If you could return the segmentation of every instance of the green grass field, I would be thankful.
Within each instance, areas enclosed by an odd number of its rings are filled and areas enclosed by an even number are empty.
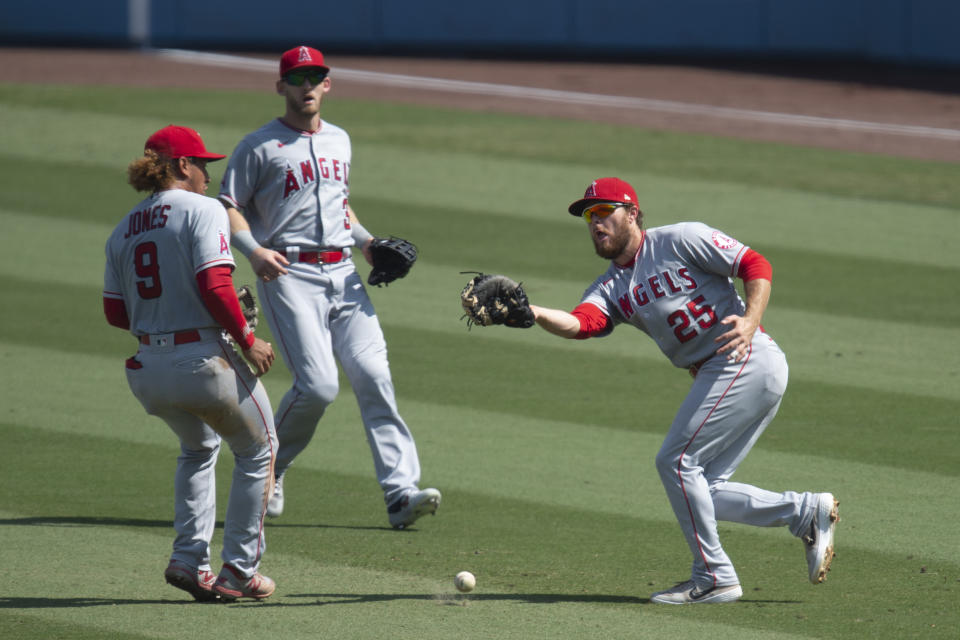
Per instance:
[[[195,605],[162,581],[172,539],[172,483],[178,441],[163,423],[146,415],[126,386],[122,361],[136,349],[132,337],[105,324],[101,307],[103,245],[111,228],[139,198],[125,183],[125,168],[151,132],[171,122],[198,128],[212,150],[228,153],[243,135],[279,113],[280,101],[269,93],[0,85],[0,274],[2,374],[0,544],[0,637],[7,638],[382,638],[958,638],[960,629],[960,545],[957,541],[960,464],[960,251],[960,183],[955,165],[555,120],[341,100],[332,95],[323,114],[353,135],[352,202],[368,230],[411,238],[422,256],[408,279],[371,292],[387,336],[401,411],[416,435],[425,485],[445,492],[439,514],[406,533],[389,530],[355,402],[345,382],[312,443],[287,477],[287,512],[269,525],[263,572],[278,581],[277,595],[262,603]],[[468,270],[503,272],[523,281],[534,302],[570,309],[604,264],[593,252],[582,223],[564,211],[594,177],[617,174],[637,186],[649,227],[694,218],[724,230],[772,259],[775,290],[764,324],[788,354],[792,379],[779,415],[735,477],[774,490],[832,490],[842,502],[837,559],[825,585],[808,584],[802,545],[785,530],[722,525],[721,533],[745,587],[741,603],[709,607],[662,607],[646,603],[650,593],[689,576],[689,555],[653,467],[654,453],[690,382],[686,372],[672,368],[644,335],[625,326],[605,340],[566,342],[537,329],[465,328],[457,299]],[[455,595],[451,578],[463,568],[476,573],[479,587],[469,597]],[[280,364],[263,379],[276,404],[291,381]],[[232,462],[226,450],[218,470],[221,521]],[[241,259],[237,282],[252,282],[248,264]],[[211,164],[214,196],[223,165]]]

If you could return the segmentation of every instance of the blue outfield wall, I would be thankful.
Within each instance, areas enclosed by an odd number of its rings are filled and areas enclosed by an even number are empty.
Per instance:
[[[157,47],[260,51],[283,49],[304,42],[332,52],[597,58],[714,55],[753,58],[837,58],[922,66],[960,66],[960,0],[487,0],[481,3],[459,3],[452,0],[404,0],[295,1],[272,5],[260,0],[101,0],[78,3],[65,0],[35,0],[17,3],[3,0],[0,9],[0,45],[85,45],[115,47],[146,45]]]

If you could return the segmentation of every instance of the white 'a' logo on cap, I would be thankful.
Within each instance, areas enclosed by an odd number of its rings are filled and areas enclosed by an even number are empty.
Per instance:
[[[584,197],[595,197],[597,193],[596,188],[597,190],[597,181],[593,181],[587,191]]]
[[[308,62],[312,61],[312,59],[308,49],[306,46],[301,46],[299,52],[299,58],[298,62]]]

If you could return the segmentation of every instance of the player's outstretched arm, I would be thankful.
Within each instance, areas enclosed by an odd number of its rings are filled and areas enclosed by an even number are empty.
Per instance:
[[[534,314],[535,322],[544,329],[553,334],[566,338],[574,338],[579,334],[581,327],[580,320],[573,315],[565,311],[533,305],[531,303],[530,307]]]
[[[231,239],[233,246],[247,257],[255,274],[266,282],[288,273],[285,266],[289,266],[289,262],[283,254],[260,246],[252,236],[249,225],[239,210],[233,207],[226,207],[230,222],[231,230]]]

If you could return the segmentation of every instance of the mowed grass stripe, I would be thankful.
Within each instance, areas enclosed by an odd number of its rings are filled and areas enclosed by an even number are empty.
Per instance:
[[[495,498],[475,491],[449,490],[441,514],[409,533],[395,533],[383,524],[383,508],[353,476],[301,469],[288,513],[268,526],[267,566],[282,587],[267,609],[350,601],[434,603],[451,594],[448,577],[459,568],[470,567],[482,580],[476,604],[555,603],[567,605],[618,605],[623,613],[633,615],[653,585],[662,584],[688,563],[687,551],[672,522],[514,499]],[[152,446],[114,442],[113,465],[106,469],[97,463],[110,445],[99,438],[60,434],[26,433],[4,428],[4,437],[18,446],[30,443],[38,455],[19,457],[14,463],[16,497],[0,522],[19,548],[36,544],[61,550],[39,556],[52,563],[60,562],[63,537],[69,534],[72,544],[97,547],[70,565],[84,571],[127,576],[134,583],[117,603],[112,581],[89,581],[87,589],[59,588],[55,592],[69,602],[70,594],[105,604],[155,604],[180,597],[159,580],[167,551],[169,502],[170,466],[158,463],[165,453]],[[723,525],[729,553],[741,564],[741,578],[750,588],[742,606],[827,605],[844,593],[846,610],[854,616],[880,601],[889,612],[868,622],[905,630],[915,627],[918,619],[942,619],[950,615],[950,577],[958,567],[924,554],[906,558],[897,550],[879,554],[859,549],[852,538],[867,524],[858,520],[857,511],[848,509],[842,558],[850,569],[845,574],[837,570],[823,588],[807,585],[801,545],[782,530],[770,531]],[[38,494],[30,480],[54,463],[64,447],[72,451],[72,461]],[[831,623],[797,619],[789,629],[771,621],[769,629],[819,636]],[[908,603],[879,587],[889,578],[910,583],[912,596]],[[116,479],[90,504],[82,496],[83,490],[113,475]],[[229,466],[221,461],[218,497],[222,516]],[[714,623],[744,625],[734,611],[718,611]],[[19,593],[35,596],[28,585],[36,571],[27,572]],[[859,567],[878,568],[864,581],[853,576]],[[599,486],[593,500],[605,500],[609,494]],[[672,616],[676,610],[655,609],[659,615]],[[107,517],[74,517],[94,511]],[[919,562],[931,573],[916,570]],[[762,620],[747,627],[764,627]]]
[[[764,253],[770,247],[791,247],[820,253],[955,268],[960,267],[960,261],[944,234],[960,230],[960,219],[955,210],[780,190],[761,185],[746,186],[623,172],[623,167],[558,167],[526,161],[506,161],[463,154],[411,157],[405,149],[375,148],[365,154],[359,149],[352,180],[352,201],[363,219],[379,226],[397,227],[419,238],[435,237],[437,227],[449,232],[442,237],[450,248],[501,246],[499,253],[512,253],[515,260],[528,260],[560,270],[594,256],[582,222],[566,213],[566,206],[598,175],[620,175],[634,183],[639,192],[648,228],[688,220],[698,220],[724,230]],[[396,167],[406,162],[420,169],[412,177],[397,172]],[[467,242],[450,242],[451,230],[460,230]],[[436,182],[452,185],[437,194]]]
[[[625,378],[608,376],[612,353],[552,354],[520,344],[508,348],[482,339],[453,344],[447,337],[435,337],[427,342],[442,353],[456,349],[470,365],[451,377],[447,369],[435,366],[435,357],[424,358],[422,343],[391,336],[391,360],[401,405],[414,400],[423,404],[423,419],[439,425],[457,424],[455,409],[490,412],[481,423],[542,419],[662,435],[689,386],[688,378],[663,362],[635,362],[628,358],[616,358],[633,373]],[[958,473],[953,454],[958,445],[960,407],[956,401],[817,382],[800,378],[792,381],[777,420],[761,440],[759,447],[842,460],[851,458],[870,463],[954,475]],[[13,369],[23,373],[6,386],[11,419],[55,427],[72,425],[78,415],[102,414],[114,420],[128,420],[136,434],[151,433],[163,443],[167,431],[145,415],[127,389],[122,360],[137,349],[131,338],[104,325],[102,331],[91,331],[79,351],[56,350],[55,343],[4,345],[3,352]],[[358,425],[352,393],[343,379],[340,398],[333,406],[326,420],[329,425],[344,419]],[[285,367],[278,365],[263,380],[276,404],[292,381]],[[48,393],[60,395],[60,388],[73,390],[68,412],[62,404],[51,405]],[[608,380],[601,395],[577,381]],[[658,384],[636,386],[635,380],[657,378]],[[358,428],[334,431],[353,439]],[[51,331],[50,340],[66,341],[62,332]],[[494,370],[503,372],[496,377],[485,374]],[[491,396],[499,399],[496,406],[489,405]],[[909,432],[908,440],[897,436]],[[609,402],[620,396],[623,402]]]
[[[847,260],[865,277],[875,265],[888,280],[862,279],[857,292],[846,302],[847,289],[804,280],[807,263],[816,264],[815,272],[844,271],[821,258],[787,252],[787,262],[799,263],[794,269],[776,267],[774,298],[765,318],[766,326],[785,349],[796,376],[946,397],[957,397],[952,380],[960,364],[952,351],[942,346],[956,341],[955,327],[938,328],[947,318],[956,317],[956,306],[941,288],[913,286],[913,277],[925,283],[952,282],[949,271],[899,265],[891,266]],[[67,323],[85,324],[81,315],[107,344],[113,341],[111,331],[102,332],[100,293],[104,260],[103,245],[111,227],[102,224],[88,225],[79,221],[57,221],[0,211],[10,233],[4,238],[0,270],[10,276],[7,289],[37,313],[38,324],[11,323],[23,340],[46,344],[62,332]],[[371,293],[385,324],[394,323],[459,332],[458,318],[462,315],[457,294],[468,276],[460,273],[461,269],[495,270],[502,263],[510,268],[504,270],[522,280],[533,300],[545,305],[573,308],[590,278],[569,274],[554,274],[541,265],[512,263],[513,252],[497,260],[474,247],[475,258],[463,257],[460,268],[456,263],[445,266],[443,261],[457,259],[443,248],[447,244],[434,240],[421,243],[424,257],[411,276],[390,288],[375,290]],[[918,307],[931,313],[912,313],[913,308],[894,304],[892,314],[881,309],[888,299],[883,290],[888,282],[899,283],[905,298],[922,301]],[[561,342],[538,331],[518,333],[495,329],[481,330],[505,340],[526,341],[533,338],[558,349]],[[805,310],[801,311],[780,305],[780,272],[796,286],[783,286],[783,296]],[[254,282],[247,261],[239,260],[235,279],[239,282]],[[66,349],[84,349],[84,343],[64,335]],[[916,325],[918,318],[938,318],[930,328]],[[90,283],[81,292],[61,283]],[[820,294],[836,304],[826,305],[814,301]],[[527,272],[548,272],[542,279],[526,276]],[[610,340],[590,341],[589,348],[594,349]],[[631,345],[629,353],[656,354],[652,349],[635,351]],[[75,251],[51,251],[51,247],[74,247]],[[439,250],[442,264],[432,255]],[[360,261],[361,273],[369,269]],[[583,345],[565,345],[583,350]],[[845,262],[834,257],[834,265]],[[444,299],[450,314],[444,312]],[[870,295],[860,298],[865,289]]]
[[[679,175],[661,176],[623,162],[611,165],[609,158],[598,164],[557,165],[544,158],[536,160],[491,157],[442,149],[429,152],[377,145],[367,148],[357,145],[351,175],[351,201],[362,219],[399,225],[416,224],[412,218],[440,209],[440,225],[485,230],[494,225],[497,231],[486,236],[490,242],[513,242],[521,244],[521,251],[550,255],[540,249],[543,230],[530,234],[513,226],[519,221],[534,220],[570,228],[572,240],[579,247],[590,247],[582,222],[566,213],[569,203],[580,196],[593,178],[615,174],[631,182],[636,188],[647,228],[696,219],[721,229],[761,251],[768,246],[789,246],[822,252],[960,268],[960,260],[946,236],[960,234],[960,220],[956,208],[919,205],[867,197],[853,197],[779,188],[760,181],[747,185]],[[401,216],[397,206],[417,209]],[[397,166],[410,166],[411,171],[397,171]],[[480,234],[467,233],[472,240]]]
[[[7,183],[16,187],[0,190],[0,214],[14,223],[18,217],[24,221],[13,229],[23,226],[28,219],[35,219],[39,232],[44,227],[66,226],[97,223],[111,228],[140,198],[126,182],[125,165],[105,167],[79,164],[74,156],[61,154],[41,159],[34,159],[16,155],[15,150],[5,149],[6,155],[0,155],[0,168]],[[117,159],[130,161],[136,148]],[[74,244],[77,249],[82,245],[79,239]],[[53,179],[57,186],[50,186]]]
[[[951,328],[960,324],[960,304],[948,292],[950,283],[960,278],[960,261],[954,266],[918,264],[908,255],[862,257],[851,253],[831,253],[794,239],[794,245],[777,244],[763,246],[744,239],[768,257],[774,269],[774,302],[778,307],[821,311],[832,315],[905,322]],[[518,216],[506,216],[382,202],[368,210],[390,212],[390,218],[374,215],[370,227],[391,229],[390,233],[416,239],[424,262],[450,266],[452,271],[475,270],[506,273],[533,284],[535,278],[568,280],[580,283],[568,293],[577,299],[583,290],[606,269],[608,263],[595,255],[584,224],[568,216],[547,223]],[[461,242],[451,241],[449,235],[438,234],[437,229],[458,229]],[[930,231],[930,242],[943,242],[934,229]]]
[[[438,315],[433,298],[437,288],[430,288],[424,305],[416,306],[416,299],[384,302],[374,295],[388,339],[391,361],[401,381],[406,366],[418,368],[417,374],[443,387],[452,383],[451,368],[437,363],[455,362],[449,356],[455,353],[461,365],[454,370],[474,371],[474,384],[500,389],[508,397],[540,388],[549,397],[571,385],[570,373],[585,367],[604,377],[612,371],[628,376],[670,372],[678,390],[687,380],[650,347],[645,337],[630,327],[621,327],[612,338],[593,341],[610,347],[596,351],[588,344],[567,342],[539,331],[521,332],[500,327],[465,330],[455,293],[451,295],[449,315]],[[957,399],[953,377],[959,368],[954,352],[943,347],[956,342],[957,330],[923,328],[895,323],[841,318],[776,309],[767,313],[766,327],[786,351],[794,381],[832,382],[844,386],[950,400]],[[136,344],[127,333],[109,326],[103,317],[100,286],[44,284],[7,276],[5,289],[9,301],[34,320],[24,324],[10,315],[3,324],[6,341],[39,347],[57,348],[74,353],[106,353],[125,357],[136,351]],[[569,393],[567,403],[548,402],[560,415],[559,405],[574,404]],[[486,372],[503,371],[506,375],[488,379]],[[452,405],[462,402],[458,394],[447,397]],[[265,338],[271,336],[265,325],[260,331]],[[405,282],[390,289],[410,286]]]
[[[325,107],[333,122],[338,117],[350,117],[355,145],[366,142],[412,149],[449,150],[496,157],[534,159],[555,165],[610,166],[612,155],[616,155],[616,165],[628,171],[695,181],[728,182],[751,186],[766,185],[782,189],[820,192],[849,197],[943,205],[953,208],[960,207],[952,163],[935,162],[703,135],[649,130],[641,128],[541,117],[534,118],[494,113],[479,114],[449,109],[426,109],[412,106],[332,99]],[[641,150],[641,152],[612,154],[611,150]]]
[[[793,380],[808,380],[947,399],[957,399],[955,378],[960,372],[960,363],[954,351],[945,347],[957,342],[959,336],[956,328],[922,327],[914,324],[841,317],[823,313],[784,309],[774,306],[767,311],[763,325],[786,352]],[[680,376],[651,345],[647,336],[629,326],[619,327],[610,338],[581,342],[567,342],[538,330],[523,331],[501,327],[475,328],[468,333],[457,318],[461,315],[456,294],[450,296],[450,313],[433,312],[434,306],[425,306],[424,297],[434,295],[428,281],[411,280],[391,288],[391,294],[374,295],[394,359],[400,362],[398,348],[419,349],[424,331],[436,331],[444,334],[436,337],[447,348],[445,352],[434,343],[424,344],[423,348],[436,353],[441,363],[455,353],[459,362],[469,355],[471,368],[480,373],[491,371],[509,371],[514,367],[531,374],[551,375],[537,364],[555,352],[575,352],[585,359],[592,357],[614,357],[607,369],[608,374],[631,375],[641,364],[635,358],[659,362],[661,371],[669,370]],[[538,282],[524,279],[524,285],[534,302],[571,310],[579,300],[579,293],[572,295],[538,296]],[[408,295],[399,291],[401,286],[411,288],[427,286],[427,291],[421,295]],[[525,349],[535,357],[523,363],[514,355]],[[606,340],[615,340],[613,349],[602,346]],[[565,371],[574,372],[578,357]],[[568,380],[561,390],[574,383]]]
[[[61,622],[50,621],[42,612],[50,606],[96,607],[100,605],[109,605],[122,604],[118,601],[79,598],[75,599],[64,598],[60,599],[44,597],[30,598],[13,597],[7,598],[0,596],[0,604],[4,609],[0,611],[0,635],[6,638],[20,639],[29,638],[56,638],[60,640],[102,640],[107,633],[112,640],[127,640],[144,639],[154,637],[143,633],[127,633],[118,631],[111,627],[107,628],[81,625],[75,620],[65,619]]]
[[[346,122],[357,147],[370,143],[435,154],[447,150],[478,155],[599,168],[610,164],[610,149],[643,148],[643,154],[620,154],[616,163],[628,171],[695,180],[719,181],[813,191],[856,197],[960,207],[952,164],[749,141],[552,118],[533,118],[522,116],[343,99],[334,96],[324,104],[324,116],[332,122]],[[205,139],[232,146],[244,134],[277,115],[282,108],[269,81],[262,91],[237,91],[64,86],[0,84],[0,118],[22,125],[7,133],[47,130],[50,114],[63,120],[64,114],[101,119],[107,122],[132,122],[131,113],[148,122],[203,123]],[[231,138],[219,138],[225,122],[242,131]],[[38,127],[23,126],[36,118]],[[63,138],[51,134],[51,141]]]
[[[592,251],[581,221],[566,214],[566,205],[579,194],[580,183],[592,179],[538,167],[529,161],[508,166],[473,156],[423,159],[437,171],[452,172],[451,167],[465,167],[448,180],[451,189],[439,192],[425,181],[433,174],[396,175],[403,151],[386,149],[370,154],[373,164],[355,166],[354,182],[352,199],[366,224],[386,227],[423,241],[442,240],[449,251],[502,243],[518,259],[547,264],[556,269],[570,269],[569,262],[589,265]],[[960,268],[960,261],[948,240],[960,231],[960,216],[948,209],[846,199],[803,193],[789,193],[758,187],[748,190],[740,185],[713,184],[656,177],[650,182],[643,176],[626,176],[642,188],[647,227],[696,218],[724,230],[763,252],[772,247],[792,247],[822,253],[948,268]],[[92,220],[112,226],[141,197],[126,184],[125,165],[132,158],[130,150],[117,148],[111,152],[117,166],[103,167],[64,162],[62,153],[53,160],[0,155],[0,168],[18,188],[0,192],[0,210],[59,218]],[[560,241],[565,260],[548,260],[535,248]],[[224,164],[212,163],[210,196],[215,196]],[[50,175],[60,176],[63,188],[49,189]],[[464,233],[463,242],[450,242],[452,228]],[[471,184],[472,169],[486,178],[478,184]],[[544,174],[537,180],[526,174],[536,170]]]
[[[281,627],[286,638],[315,638],[320,628],[324,637],[363,638],[382,637],[386,626],[391,635],[407,633],[422,638],[477,637],[526,639],[539,637],[622,638],[659,638],[666,634],[708,632],[716,638],[756,638],[795,639],[815,636],[772,630],[756,630],[736,623],[686,620],[667,611],[653,611],[638,596],[588,590],[579,585],[557,593],[498,589],[488,578],[470,597],[455,595],[448,573],[427,576],[367,569],[313,560],[302,555],[270,554],[267,562],[278,583],[278,592],[266,603],[239,603],[232,605],[196,605],[180,598],[180,593],[163,584],[161,562],[144,562],[143,558],[159,556],[156,540],[132,531],[74,530],[76,542],[89,544],[88,566],[98,576],[96,569],[101,562],[112,569],[109,577],[123,576],[82,585],[62,576],[47,577],[29,571],[18,587],[25,595],[6,599],[10,607],[0,614],[0,628],[23,629],[15,638],[48,638],[47,630],[67,628],[65,638],[117,637],[182,638],[185,628],[229,628],[232,639],[256,639]],[[23,539],[24,552],[76,565],[75,558],[45,550],[58,541],[58,527],[30,527],[34,535]],[[21,574],[33,567],[19,561],[11,568]],[[403,537],[393,532],[382,532],[381,536]],[[523,615],[517,615],[517,605],[523,605]],[[45,590],[56,587],[54,596]]]
[[[889,260],[869,259],[773,246],[764,251],[774,265],[776,308],[815,310],[848,317],[905,322],[935,327],[956,327],[960,322],[960,304],[948,294],[949,284],[960,278],[960,268],[934,267]],[[511,234],[502,234],[506,221],[497,217],[481,217],[468,227],[474,238],[504,238],[492,252],[489,242],[452,243],[437,232],[451,212],[434,210],[429,214],[413,207],[394,206],[393,211],[405,221],[395,233],[418,240],[422,263],[439,267],[448,266],[450,275],[467,270],[506,272],[531,283],[533,278],[579,281],[568,293],[573,301],[605,267],[605,262],[594,256],[583,229],[521,220],[509,223]],[[46,218],[0,210],[0,218],[9,234],[0,268],[32,278],[90,282],[102,279],[105,242],[114,225]],[[538,247],[551,248],[545,252],[523,250],[525,239],[539,237]],[[35,259],[37,253],[53,247],[71,247],[71,251],[46,251],[39,265]],[[442,300],[438,286],[436,300]]]
[[[779,305],[781,287],[777,286],[764,325],[785,348],[795,376],[950,398],[957,397],[952,380],[960,365],[953,351],[942,348],[957,341],[954,327],[918,326],[918,318],[931,317],[948,318],[956,316],[956,307],[940,288],[912,286],[914,276],[926,283],[952,281],[949,270],[876,266],[894,282],[899,282],[906,298],[921,301],[932,311],[927,315],[899,305],[894,313],[883,313],[884,282],[870,279],[857,289],[872,291],[864,306],[871,311],[860,316],[853,298],[844,302],[847,289],[806,282],[800,273],[812,261],[820,272],[831,270],[815,257],[787,253],[788,259],[805,265],[785,270],[788,282],[794,278],[796,286],[783,288],[783,296],[809,312]],[[12,328],[28,342],[48,344],[69,321],[83,325],[81,314],[107,342],[112,342],[112,332],[101,333],[100,297],[104,257],[102,246],[110,227],[73,222],[35,221],[21,214],[0,213],[0,218],[9,223],[0,270],[9,275],[8,288],[43,319],[35,325],[16,323]],[[464,257],[463,269],[434,262],[429,252],[444,243],[425,241],[425,256],[411,276],[390,288],[374,290],[372,296],[384,323],[461,332],[458,292],[469,275],[459,274],[462,269],[495,270],[494,259],[475,249],[477,266]],[[504,269],[523,281],[534,302],[567,309],[575,305],[588,279],[558,279],[555,273],[541,279],[526,276],[522,264],[516,270]],[[601,349],[610,339],[589,342],[589,347],[566,344],[541,332],[515,332],[497,329],[477,329],[476,334],[493,334],[497,339],[526,342],[532,338],[552,348]],[[253,282],[248,263],[240,259],[235,277],[238,282]],[[630,346],[628,353],[659,357],[654,350]],[[81,350],[85,345],[64,335],[66,348]],[[821,291],[834,306],[811,302]],[[874,266],[849,260],[865,275]],[[62,284],[89,282],[83,291]],[[54,246],[76,247],[76,251],[48,251]],[[496,263],[510,264],[509,255]],[[776,267],[778,286],[782,269]],[[63,310],[72,308],[72,319]],[[631,345],[644,340],[638,335]],[[361,273],[369,268],[360,262]],[[621,328],[616,337],[630,328]]]
[[[549,155],[533,158],[490,155],[481,149],[458,149],[447,146],[425,150],[397,144],[357,140],[351,180],[355,202],[365,198],[395,198],[409,205],[460,208],[467,204],[475,211],[490,211],[516,218],[565,219],[565,206],[582,191],[584,185],[601,173],[617,173],[636,183],[650,227],[686,219],[699,219],[721,228],[762,250],[765,245],[804,241],[823,251],[910,261],[933,265],[960,266],[960,261],[948,240],[960,230],[960,217],[954,214],[960,203],[960,194],[954,193],[954,202],[947,208],[905,203],[899,198],[884,200],[882,195],[816,193],[817,181],[831,177],[821,166],[805,169],[806,182],[793,190],[758,179],[748,185],[695,175],[651,173],[643,164],[632,165],[630,160],[590,162],[585,158],[573,165],[548,161]],[[19,190],[9,199],[20,204],[23,194],[48,190],[42,180],[65,173],[52,158],[70,158],[87,173],[95,165],[116,169],[99,189],[114,203],[123,191],[122,170],[137,153],[145,133],[157,128],[154,121],[128,117],[118,129],[114,116],[78,112],[77,135],[66,139],[51,131],[45,143],[56,147],[56,154],[36,147],[36,132],[44,128],[17,127],[10,135],[31,135],[24,145],[11,144],[3,161],[7,172],[26,188],[36,183],[39,188]],[[225,125],[222,118],[204,130],[209,145],[231,150],[248,129]],[[0,105],[0,115],[14,122],[43,117],[43,106],[4,115],[3,109],[18,109]],[[67,201],[73,190],[64,188],[61,215],[76,207],[77,199]],[[211,164],[213,193],[225,164]],[[116,134],[106,139],[96,132],[112,126]],[[795,150],[785,146],[778,152],[786,158]],[[916,161],[901,160],[904,172]],[[264,122],[276,115],[271,111],[263,114]],[[79,194],[91,189],[80,185]],[[37,200],[50,201],[47,193]]]
[[[765,316],[765,326],[787,352],[795,380],[810,380],[949,399],[957,398],[953,379],[960,365],[953,350],[943,348],[957,341],[957,329],[922,327],[912,324],[842,317],[771,307]],[[468,333],[461,318],[457,292],[468,277],[445,269],[439,271],[425,264],[417,266],[417,275],[385,290],[374,290],[373,298],[387,332],[402,336],[395,340],[387,336],[393,358],[402,363],[399,349],[406,349],[414,359],[427,352],[437,354],[432,363],[447,361],[451,352],[474,358],[472,366],[481,372],[497,366],[498,348],[534,349],[535,359],[511,364],[533,375],[540,373],[537,364],[552,354],[570,351],[596,360],[619,355],[619,371],[633,371],[635,359],[662,360],[640,333],[622,326],[613,337],[586,343],[568,343],[538,330],[525,332],[501,328],[478,328]],[[88,286],[43,283],[8,275],[5,288],[9,299],[35,320],[19,323],[12,314],[4,322],[8,340],[39,346],[58,346],[73,352],[110,352],[118,355],[134,346],[124,333],[106,325],[102,312],[100,276]],[[539,296],[536,280],[525,283],[534,301],[570,309],[579,299],[556,293],[556,301]],[[437,291],[450,291],[447,313],[437,306]],[[423,342],[427,331],[437,336],[432,342]],[[435,375],[446,375],[444,367],[434,367]],[[251,282],[240,271],[236,282]],[[84,331],[84,340],[77,339],[77,331]],[[444,277],[450,284],[435,285]],[[270,335],[265,325],[262,334]]]
[[[440,486],[468,488],[518,499],[534,499],[556,505],[572,505],[582,509],[630,512],[644,486],[650,493],[639,502],[642,509],[669,522],[672,518],[662,498],[652,461],[677,400],[652,392],[623,402],[639,431],[586,426],[570,419],[551,419],[545,403],[540,417],[524,416],[535,396],[518,401],[506,397],[501,411],[439,406],[434,397],[422,402],[401,384],[398,388],[402,414],[414,430],[424,465],[424,481]],[[939,514],[949,510],[951,475],[920,472],[922,460],[912,460],[913,471],[870,463],[868,446],[858,450],[830,449],[834,458],[785,452],[790,442],[781,440],[780,451],[765,450],[762,443],[749,457],[737,479],[776,489],[834,490],[864,511],[863,519],[880,518],[859,543],[873,549],[895,550],[902,544],[929,538],[929,548],[937,549],[936,537],[942,535]],[[107,358],[64,354],[53,373],[38,352],[5,345],[3,353],[22,377],[9,385],[9,423],[27,431],[37,428],[175,448],[175,442],[163,422],[147,416],[126,388],[120,361],[111,367]],[[355,404],[346,389],[342,398],[332,406],[318,433],[316,446],[307,449],[298,460],[298,468],[324,469],[367,478],[371,465]],[[929,525],[919,539],[916,532],[883,527],[882,514],[893,508]],[[791,435],[799,450],[809,450],[815,441],[801,429],[790,429],[790,423],[770,427],[782,439]],[[896,442],[902,432],[879,427],[873,438]],[[36,370],[48,371],[43,385],[37,385]],[[271,398],[276,402],[284,389],[270,388]],[[598,503],[597,492],[610,496]],[[375,494],[373,477],[366,482]],[[474,388],[466,378],[462,389]],[[463,477],[464,464],[471,472]]]
[[[17,126],[9,130],[9,144],[5,146],[2,155],[42,161],[54,158],[69,158],[79,166],[125,168],[130,161],[142,155],[143,143],[151,133],[171,123],[189,126],[199,131],[208,149],[227,154],[248,131],[263,124],[259,123],[249,129],[222,123],[231,121],[223,118],[213,121],[206,121],[195,115],[185,115],[178,118],[171,115],[157,115],[131,110],[121,114],[106,114],[87,111],[81,107],[68,110],[67,125],[71,131],[69,136],[58,135],[49,125],[53,118],[64,122],[64,111],[47,106],[31,107],[16,107],[0,100],[0,122],[16,122]],[[272,113],[267,120],[278,115]]]

